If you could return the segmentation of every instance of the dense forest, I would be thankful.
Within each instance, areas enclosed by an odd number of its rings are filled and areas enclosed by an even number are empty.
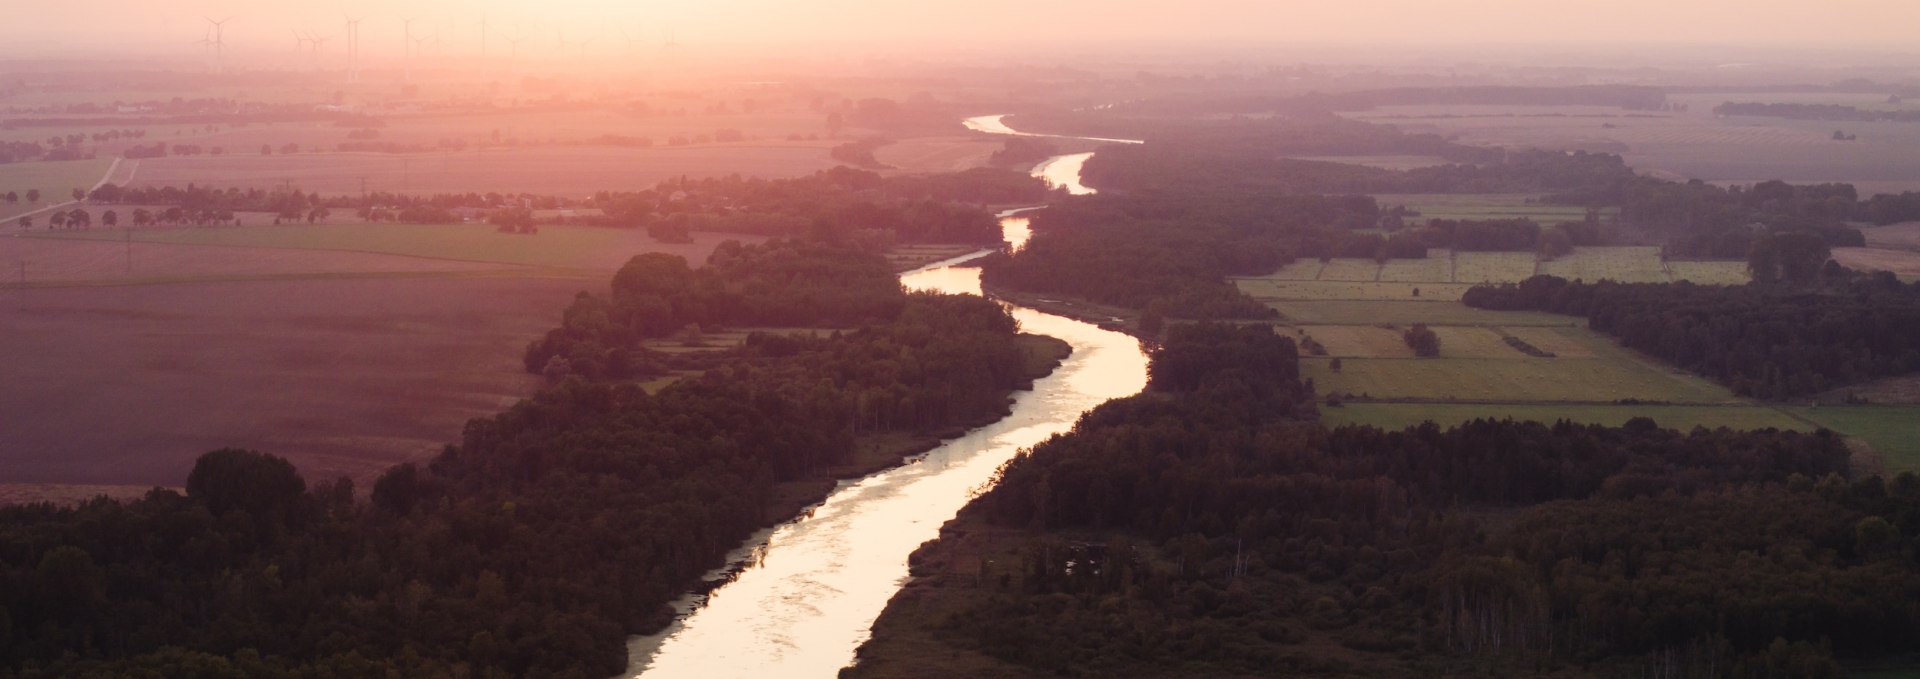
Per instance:
[[[1837,661],[1908,652],[1918,643],[1920,478],[1849,478],[1849,450],[1833,433],[1673,431],[1641,418],[1621,427],[1493,421],[1389,431],[1353,426],[1330,429],[1305,421],[1290,340],[1267,338],[1265,328],[1174,329],[1155,356],[1148,392],[1094,409],[1068,435],[1049,440],[1007,466],[1000,481],[914,556],[916,583],[893,600],[851,674],[860,678],[972,672],[996,676],[1510,676],[1835,677]]]
[[[251,451],[222,449],[199,458],[183,493],[159,488],[136,501],[95,500],[70,509],[41,504],[0,508],[0,677],[606,677],[626,667],[625,637],[666,623],[667,606],[753,531],[827,493],[836,466],[896,462],[901,451],[874,441],[920,438],[1003,415],[1010,391],[1025,387],[1058,357],[1023,335],[1005,309],[980,297],[915,294],[868,284],[864,272],[886,272],[877,255],[777,244],[719,255],[705,270],[685,272],[683,263],[643,260],[621,271],[615,300],[644,299],[678,283],[711,282],[746,308],[763,308],[758,295],[807,294],[749,276],[731,257],[796,258],[795,272],[825,271],[865,295],[844,318],[827,302],[803,311],[850,327],[823,338],[753,335],[742,347],[721,350],[709,369],[650,394],[631,383],[586,381],[577,372],[495,417],[472,420],[461,438],[427,463],[398,465],[379,477],[362,503],[349,480],[308,482],[282,458]],[[573,328],[585,303],[567,311]],[[878,451],[879,459],[855,458],[858,450]]]
[[[1226,275],[1263,275],[1292,261],[1297,255],[1329,248],[1340,232],[1373,223],[1378,208],[1369,197],[1261,194],[1226,190],[1191,191],[1142,191],[1119,195],[1093,195],[1058,201],[1032,218],[1032,238],[1015,253],[987,258],[983,263],[983,284],[1030,292],[1070,295],[1107,304],[1142,309],[1158,301],[1172,316],[1183,318],[1264,318],[1273,313],[1226,282]]]
[[[1501,310],[1528,309],[1583,316],[1592,328],[1618,338],[1623,344],[1722,383],[1743,395],[1777,399],[1806,395],[1874,378],[1920,371],[1920,284],[1905,284],[1889,273],[1859,274],[1830,263],[1823,268],[1816,262],[1789,267],[1789,275],[1802,283],[1754,284],[1743,286],[1701,286],[1684,283],[1659,284],[1579,283],[1542,275],[1517,284],[1475,287],[1467,292],[1462,302],[1473,307]]]

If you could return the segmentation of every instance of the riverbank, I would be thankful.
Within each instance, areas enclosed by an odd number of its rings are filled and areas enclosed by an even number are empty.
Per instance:
[[[1033,390],[1036,381],[1053,374],[1073,353],[1073,345],[1059,338],[1022,332],[1015,340],[1025,354],[1024,381],[1005,392],[1002,409],[926,433],[886,432],[857,436],[853,456],[813,477],[775,484],[767,503],[763,528],[703,577],[680,588],[689,594],[647,615],[642,625],[628,633],[645,641],[629,645],[629,658],[652,654],[664,640],[656,635],[703,606],[703,598],[740,575],[777,527],[807,518],[845,483],[913,463],[916,458],[976,429],[1001,421],[1011,413],[1016,393]]]
[[[767,528],[799,518],[823,500],[843,481],[866,477],[910,462],[912,457],[926,453],[977,428],[996,422],[1011,414],[1014,393],[1033,390],[1035,381],[1053,373],[1074,351],[1070,344],[1054,337],[1023,333],[1017,339],[1027,357],[1025,383],[1006,392],[1005,404],[1000,411],[948,426],[938,431],[923,433],[889,432],[858,436],[854,454],[850,459],[829,468],[819,477],[777,484],[768,511]]]

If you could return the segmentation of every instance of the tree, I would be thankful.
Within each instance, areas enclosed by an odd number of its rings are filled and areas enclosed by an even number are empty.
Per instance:
[[[65,227],[67,222],[67,216],[65,211],[55,211],[48,216],[49,227],[52,229],[60,229]]]
[[[19,218],[18,223],[19,227],[24,230],[31,229],[33,224],[32,216],[23,216]]]
[[[1407,345],[1420,357],[1434,357],[1439,355],[1440,347],[1440,341],[1436,334],[1424,324],[1416,324],[1402,335]]]
[[[86,229],[91,227],[91,216],[86,210],[77,208],[67,213],[67,220],[69,228],[82,229]]]
[[[29,189],[27,193],[27,201],[30,203],[36,203],[40,200],[42,193],[37,189]]]
[[[5,195],[5,200],[10,204],[18,204],[20,197],[16,191],[8,191]]]
[[[188,476],[186,486],[188,497],[202,503],[216,516],[240,509],[260,518],[277,517],[284,518],[301,498],[306,489],[305,482],[286,459],[249,450],[226,448],[209,452],[199,457]]]
[[[153,214],[148,210],[144,208],[136,208],[132,214],[132,224],[135,226],[147,226],[153,222]]]
[[[390,468],[375,481],[371,493],[371,500],[376,507],[401,515],[409,513],[421,497],[422,484],[417,466],[412,463],[404,463]]]
[[[110,228],[117,226],[118,222],[118,214],[113,210],[106,210],[101,216],[101,222],[103,226]]]
[[[74,202],[80,202],[85,200],[86,192],[79,188],[75,188],[71,190],[70,194]]]
[[[1336,373],[1341,373],[1343,366],[1342,360],[1336,357],[1331,359],[1329,363],[1329,371]]]

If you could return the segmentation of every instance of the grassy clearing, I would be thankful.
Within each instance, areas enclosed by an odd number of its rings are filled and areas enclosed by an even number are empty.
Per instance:
[[[1422,359],[1370,358],[1343,359],[1343,369],[1337,373],[1330,371],[1327,358],[1302,359],[1303,374],[1314,379],[1319,393],[1339,393],[1375,399],[1403,399],[1437,401],[1606,402],[1628,399],[1674,403],[1728,403],[1737,401],[1726,390],[1697,378],[1665,372],[1653,365],[1620,356],[1585,359],[1534,359],[1444,358]]]
[[[262,248],[285,248],[380,253],[444,259],[608,271],[617,269],[633,256],[645,252],[664,252],[679,255],[698,265],[719,242],[729,239],[754,240],[746,237],[696,233],[692,244],[662,244],[638,230],[591,227],[544,226],[536,236],[503,234],[486,224],[413,225],[405,224],[348,224],[340,225],[257,226],[234,228],[177,228],[136,230],[130,235],[135,242]],[[103,240],[121,240],[127,233],[99,230],[79,232],[39,233],[34,237]]]
[[[1833,259],[1842,265],[1852,269],[1865,270],[1888,271],[1908,280],[1920,278],[1920,253],[1912,250],[1845,247],[1832,249]]]
[[[1675,281],[1685,280],[1704,285],[1744,285],[1752,280],[1745,261],[1693,261],[1671,260],[1666,262],[1671,279]]]
[[[1354,424],[1396,429],[1432,421],[1444,427],[1480,418],[1526,420],[1550,422],[1561,420],[1617,426],[1634,417],[1649,417],[1663,427],[1686,430],[1694,427],[1748,429],[1773,428],[1795,430],[1810,429],[1806,423],[1764,406],[1660,406],[1464,404],[1419,404],[1351,403],[1339,408],[1321,408],[1322,419],[1331,425]]]
[[[1304,328],[1305,334],[1325,346],[1330,357],[1353,358],[1412,358],[1414,354],[1404,341],[1400,331],[1370,326],[1314,326],[1309,328]]]
[[[1823,406],[1818,408],[1798,407],[1788,409],[1793,413],[1865,442],[1883,459],[1889,470],[1920,470],[1920,406]]]

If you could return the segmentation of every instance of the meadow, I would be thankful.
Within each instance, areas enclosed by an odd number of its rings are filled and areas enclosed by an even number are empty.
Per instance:
[[[1513,404],[1375,403],[1349,403],[1337,408],[1321,408],[1321,418],[1331,425],[1359,425],[1395,429],[1431,421],[1444,427],[1477,419],[1509,419],[1548,422],[1567,421],[1618,426],[1635,417],[1647,417],[1664,427],[1686,429],[1698,426],[1710,428],[1808,430],[1814,426],[1769,407],[1746,405],[1597,405],[1557,404],[1539,405]]]
[[[1731,403],[1739,401],[1724,389],[1693,376],[1672,373],[1645,361],[1616,355],[1587,358],[1533,358],[1514,352],[1512,358],[1343,358],[1340,372],[1330,370],[1330,359],[1309,358],[1302,361],[1302,373],[1313,379],[1319,393],[1351,395],[1360,399],[1450,402],[1466,401],[1538,403],[1556,402],[1594,404],[1627,399],[1673,403]]]
[[[411,154],[363,153],[308,153],[291,155],[246,153],[217,156],[173,156],[143,160],[133,186],[204,186],[266,188],[289,186],[330,195],[357,195],[367,187],[401,193],[502,192],[583,197],[600,190],[641,190],[670,178],[722,176],[736,174],[773,178],[802,176],[838,165],[828,154],[830,143],[781,141],[646,148],[590,146],[498,148]]]
[[[1432,219],[1467,220],[1528,219],[1547,224],[1569,221],[1583,221],[1587,215],[1584,207],[1548,204],[1541,197],[1528,194],[1375,194],[1375,199],[1382,208],[1405,207],[1419,213],[1416,221]],[[1601,213],[1603,217],[1617,212],[1618,208],[1604,208]]]
[[[1890,470],[1920,470],[1920,406],[1912,405],[1890,406],[1842,406],[1796,407],[1788,409],[1794,414],[1864,441]]]
[[[339,251],[462,261],[611,272],[641,252],[663,252],[679,255],[698,265],[717,244],[730,239],[756,243],[757,237],[702,232],[693,234],[693,243],[662,243],[638,229],[548,225],[533,235],[504,234],[484,223],[424,225],[388,223],[366,223],[200,228],[149,228],[145,229],[42,232],[31,234],[30,241],[76,240],[119,241],[130,237],[135,242],[180,245]]]
[[[1550,261],[1528,252],[1476,252],[1430,249],[1426,259],[1396,259],[1383,262],[1361,258],[1308,259],[1296,261],[1267,276],[1233,278],[1232,282],[1244,292],[1261,300],[1428,301],[1457,301],[1473,285],[1485,283],[1514,283],[1542,273],[1572,280],[1638,282],[1689,281],[1704,284],[1741,284],[1750,280],[1743,261],[1666,261],[1656,246],[1581,247]]]
[[[50,205],[70,201],[72,189],[89,190],[99,182],[112,164],[112,159],[97,159],[66,161],[35,161],[0,164],[0,196],[10,191],[19,194],[19,203],[0,202],[0,220],[10,221],[19,215],[42,209]],[[30,204],[26,197],[29,190],[38,189],[42,195],[39,204]]]
[[[1393,125],[1409,132],[1429,132],[1452,136],[1470,144],[1596,151],[1621,154],[1635,168],[1670,179],[1699,179],[1720,184],[1748,184],[1775,178],[1797,183],[1851,182],[1865,194],[1920,189],[1920,124],[1886,122],[1859,123],[1714,116],[1711,108],[1726,101],[1791,101],[1791,95],[1776,93],[1743,95],[1721,93],[1680,99],[1691,106],[1686,112],[1640,112],[1608,107],[1558,106],[1385,106],[1349,115],[1362,120]],[[1858,138],[1854,141],[1834,141],[1831,135],[1837,128]]]

